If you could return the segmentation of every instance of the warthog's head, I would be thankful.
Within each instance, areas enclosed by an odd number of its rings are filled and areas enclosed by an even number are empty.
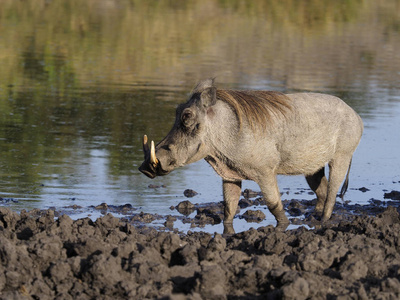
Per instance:
[[[208,123],[208,118],[212,116],[213,112],[211,106],[216,103],[216,89],[213,85],[213,80],[209,79],[199,83],[193,90],[189,99],[186,103],[179,105],[176,111],[176,120],[171,130],[163,140],[155,146],[153,140],[149,148],[146,134],[143,139],[143,149],[145,158],[139,170],[147,176],[151,178],[158,176],[166,175],[174,169],[199,160],[206,157],[208,152],[207,146],[205,142]]]

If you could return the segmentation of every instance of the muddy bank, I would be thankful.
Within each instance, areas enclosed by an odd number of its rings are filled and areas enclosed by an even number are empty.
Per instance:
[[[157,229],[162,230],[167,228],[179,233],[179,228],[174,228],[174,221],[179,220],[186,224],[190,224],[190,228],[203,228],[207,225],[213,225],[222,223],[224,218],[224,207],[223,202],[201,203],[193,203],[191,199],[180,202],[177,206],[170,207],[171,211],[176,214],[166,217],[165,227],[158,226]],[[392,191],[384,195],[385,201],[374,199],[370,199],[367,204],[362,205],[358,204],[353,204],[349,201],[337,199],[329,224],[337,224],[343,221],[351,221],[357,216],[375,216],[385,211],[388,206],[392,206],[400,210],[400,202],[398,198],[400,192],[396,191]],[[244,219],[249,223],[260,223],[264,221],[269,212],[265,200],[260,192],[245,189],[242,193],[236,213],[235,219]],[[300,226],[305,225],[312,228],[320,225],[320,220],[315,215],[314,211],[316,204],[316,199],[312,200],[305,200],[294,199],[282,201],[286,213],[292,225]],[[129,220],[134,220],[138,226],[141,220],[146,223],[153,220],[162,219],[162,216],[154,215],[150,219],[145,213],[145,218],[141,219],[137,213],[132,216],[125,216]],[[308,190],[301,190],[298,194],[308,192]],[[367,188],[361,188],[358,190],[362,191]],[[255,224],[255,228],[260,226]]]
[[[307,230],[303,227],[285,232],[276,231],[272,226],[247,231],[225,238],[219,234],[191,233],[186,235],[157,231],[153,228],[139,228],[110,214],[93,221],[87,218],[74,221],[65,214],[55,220],[53,210],[31,213],[24,212],[18,214],[0,206],[0,298],[5,299],[201,299],[302,299],[312,298],[335,299],[366,299],[370,298],[393,299],[400,297],[400,218],[396,208],[390,207],[374,217],[356,216],[350,221],[342,221],[317,230]]]
[[[170,211],[166,210],[162,215],[155,213],[151,214],[142,211],[141,207],[134,207],[129,203],[122,205],[112,205],[105,203],[98,205],[85,207],[77,205],[49,208],[55,211],[55,218],[67,213],[73,219],[88,217],[94,220],[109,213],[122,219],[137,227],[150,226],[162,231],[172,231],[176,233],[186,233],[190,229],[205,230],[212,234],[219,229],[213,229],[213,225],[222,224],[224,217],[224,207],[223,202],[208,202],[196,203],[197,192],[191,189],[186,189],[183,194],[189,199],[170,207]],[[372,198],[366,204],[360,205],[338,198],[330,222],[336,224],[342,221],[350,221],[356,216],[374,216],[384,211],[389,205],[400,209],[399,192],[394,190],[388,193],[384,193],[384,201]],[[243,220],[238,230],[242,231],[247,229],[275,224],[275,220],[268,210],[265,201],[262,196],[261,192],[245,189],[239,202],[235,220]],[[314,210],[317,200],[296,199],[282,201],[286,212],[292,225],[289,229],[298,226],[305,225],[312,228],[319,225],[320,221],[315,218]],[[314,194],[310,189],[299,189],[295,194],[300,196],[305,193]],[[34,208],[29,214],[40,216],[42,211]],[[365,193],[368,189],[363,187],[355,190]],[[148,188],[157,188],[161,187],[152,185]]]

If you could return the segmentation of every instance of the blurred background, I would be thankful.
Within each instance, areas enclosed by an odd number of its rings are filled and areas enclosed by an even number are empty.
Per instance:
[[[177,170],[167,176],[151,180],[137,171],[143,159],[141,141],[144,133],[157,142],[167,134],[173,123],[177,104],[185,101],[188,94],[198,80],[214,76],[220,88],[273,90],[285,92],[322,92],[339,96],[360,114],[365,124],[364,136],[354,156],[347,201],[365,204],[371,199],[383,199],[383,193],[400,187],[400,1],[396,0],[306,0],[233,1],[215,0],[189,1],[81,0],[0,0],[0,205],[11,207],[16,210],[38,208],[97,205],[103,202],[117,205],[129,203],[145,212],[171,214],[169,207],[185,199],[183,191],[189,187],[199,193],[191,202],[210,202],[222,200],[221,180],[204,161]],[[312,199],[303,176],[278,178],[283,199]],[[254,183],[246,182],[244,188],[259,189]]]

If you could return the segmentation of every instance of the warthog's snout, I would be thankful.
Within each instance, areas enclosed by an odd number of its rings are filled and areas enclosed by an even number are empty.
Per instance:
[[[143,162],[141,166],[139,167],[139,171],[146,175],[148,177],[152,179],[156,177],[157,176],[155,170],[151,168],[150,167],[146,162]]]
[[[152,179],[156,177],[156,176],[160,176],[168,174],[169,172],[162,169],[161,162],[157,159],[155,149],[154,141],[151,141],[151,145],[149,149],[148,143],[148,139],[146,135],[144,135],[143,140],[143,144],[144,160],[142,164],[139,168],[139,171],[146,175],[148,177]]]
[[[139,171],[141,172],[150,178],[154,179],[157,175],[157,167],[159,164],[158,160],[156,157],[155,150],[154,141],[151,142],[151,147],[149,150],[147,134],[146,136],[145,134],[143,138],[143,143],[144,161],[140,167],[139,166]]]

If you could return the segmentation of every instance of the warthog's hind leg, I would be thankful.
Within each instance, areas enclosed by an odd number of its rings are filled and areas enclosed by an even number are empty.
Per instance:
[[[307,175],[306,178],[307,182],[312,190],[314,191],[317,197],[317,203],[315,209],[315,210],[318,215],[322,215],[324,208],[327,196],[328,181],[325,175],[325,167],[323,167],[315,173],[311,175]]]
[[[327,198],[323,212],[322,222],[329,220],[330,218],[335,204],[338,191],[349,169],[352,157],[350,156],[342,156],[337,158],[336,158],[329,163],[329,167],[330,169],[329,174],[328,191]]]

